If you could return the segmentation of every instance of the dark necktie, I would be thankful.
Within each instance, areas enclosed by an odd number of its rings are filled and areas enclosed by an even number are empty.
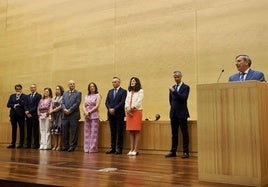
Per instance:
[[[246,73],[240,73],[240,81],[245,81],[244,77]]]
[[[115,98],[117,93],[117,89],[114,89],[113,96],[113,98]]]
[[[178,91],[179,89],[179,84],[176,84],[175,87],[175,91]]]
[[[30,96],[30,102],[34,101],[33,100],[34,95],[32,93]]]
[[[71,90],[69,93],[69,98],[71,98],[73,94],[73,92]]]

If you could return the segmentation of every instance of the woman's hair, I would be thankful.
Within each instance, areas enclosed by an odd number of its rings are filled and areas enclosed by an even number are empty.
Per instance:
[[[49,97],[52,98],[53,96],[51,88],[46,87],[45,89],[44,87],[44,91],[47,90],[49,91]],[[45,98],[44,94],[43,96],[43,100]]]
[[[99,93],[98,92],[98,89],[96,84],[94,82],[90,82],[88,85],[88,95],[90,95],[91,94],[90,89],[90,85],[93,84],[95,88],[95,94]]]
[[[64,88],[60,85],[55,86],[58,87],[59,87],[60,91],[60,96],[62,96],[64,92]]]
[[[130,79],[129,88],[128,86],[128,91],[135,91],[136,92],[140,90],[141,88],[142,90],[142,87],[140,81],[137,77],[133,77]],[[131,82],[133,79],[137,82],[136,83],[134,87],[131,86]]]

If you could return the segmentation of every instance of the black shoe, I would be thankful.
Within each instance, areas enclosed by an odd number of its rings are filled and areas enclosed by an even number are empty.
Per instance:
[[[117,155],[122,154],[122,151],[119,150],[114,153],[115,154]]]
[[[31,147],[31,145],[29,145],[24,148],[26,149],[30,149]]]
[[[33,149],[39,149],[40,146],[33,146]]]
[[[166,158],[171,157],[176,157],[176,153],[172,152],[171,152],[166,155],[165,156]]]
[[[61,151],[68,151],[70,149],[68,148],[62,148]]]
[[[10,145],[6,147],[10,149],[13,148],[11,149],[15,148],[15,145],[14,144],[10,144]]]
[[[74,152],[75,149],[74,148],[70,148],[69,147],[68,152]]]
[[[18,145],[17,148],[19,149],[23,148],[23,145]]]
[[[106,154],[113,154],[117,151],[113,150],[115,149],[111,149],[107,151]]]
[[[184,158],[189,158],[189,153],[183,153],[181,156],[181,158],[186,159]]]

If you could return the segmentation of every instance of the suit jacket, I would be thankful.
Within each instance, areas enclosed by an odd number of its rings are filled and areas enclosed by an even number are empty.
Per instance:
[[[177,91],[175,88],[175,84],[173,87],[175,90],[172,92],[170,91],[169,97],[170,107],[171,105],[170,112],[170,118],[172,118],[175,116],[179,118],[187,118],[189,117],[189,113],[187,105],[188,96],[189,96],[190,87],[187,85],[183,83],[182,84],[179,90]]]
[[[70,91],[66,91],[63,95],[62,104],[62,108],[63,110],[66,109],[70,111],[70,113],[69,115],[63,114],[63,119],[71,119],[78,120],[82,117],[80,115],[80,111],[79,107],[81,102],[81,98],[82,96],[81,92],[77,91],[78,90],[73,90],[71,97],[70,95]]]
[[[40,94],[36,92],[31,100],[31,94],[27,95],[27,102],[25,106],[25,111],[29,111],[29,113],[33,116],[31,117],[36,117],[38,116],[37,112],[37,108],[40,100],[41,100],[42,97],[41,94]]]
[[[107,109],[114,108],[115,110],[115,114],[114,116],[118,118],[124,118],[125,116],[125,108],[124,110],[125,100],[127,95],[127,91],[124,89],[120,87],[118,90],[116,96],[115,95],[115,99],[113,95],[114,89],[109,90],[107,95],[105,104]],[[111,119],[109,118],[112,117],[108,110],[108,119]]]
[[[263,73],[258,71],[255,71],[251,69],[249,69],[249,70],[246,77],[245,81],[250,80],[257,80],[262,82],[264,81],[265,83],[265,78]],[[236,81],[240,81],[240,73],[237,73],[229,77],[229,82]]]
[[[15,117],[23,117],[21,118],[25,117],[25,112],[24,107],[27,101],[27,95],[23,93],[22,92],[20,96],[18,100],[15,94],[10,95],[7,105],[8,108],[10,108],[10,118]],[[15,104],[19,104],[20,105],[15,108],[14,107]]]

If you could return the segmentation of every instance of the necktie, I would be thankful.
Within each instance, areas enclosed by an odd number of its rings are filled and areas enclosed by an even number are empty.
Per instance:
[[[113,96],[113,98],[115,98],[117,93],[117,89],[114,89]]]
[[[69,97],[70,99],[73,93],[71,90],[69,93]]]
[[[240,73],[240,81],[245,81],[244,77],[245,75],[245,73]]]
[[[176,85],[175,86],[175,91],[177,91],[178,93],[179,88],[179,84],[178,84]]]
[[[33,99],[33,94],[31,94],[30,96],[30,100],[32,103]]]

